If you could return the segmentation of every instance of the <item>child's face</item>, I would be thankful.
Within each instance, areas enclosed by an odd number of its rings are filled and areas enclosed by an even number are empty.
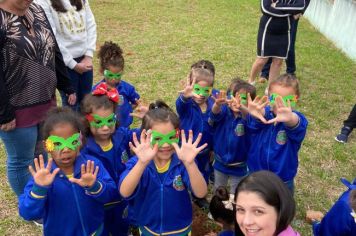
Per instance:
[[[123,68],[111,65],[109,65],[104,71],[105,82],[112,87],[114,87],[119,83],[120,83],[123,72]]]
[[[167,143],[165,143],[160,147],[159,148],[157,154],[155,158],[157,158],[161,160],[169,160],[174,152],[174,150],[173,146]],[[155,123],[150,130],[158,132],[164,135],[166,135],[168,134],[175,129],[172,123],[170,122],[163,123],[159,122],[161,123]]]
[[[204,96],[195,94],[193,97],[193,100],[199,105],[203,104],[204,102],[205,104],[209,97],[210,96]],[[197,84],[201,87],[211,87],[211,84],[205,81],[200,81],[195,84]]]
[[[245,105],[243,106],[247,106],[247,93],[245,89],[241,89],[236,92],[239,94],[240,98],[240,104]],[[237,106],[233,103],[229,103],[229,106],[231,110],[235,113],[241,112],[240,111],[240,109],[236,107]]]
[[[56,150],[56,146],[57,147],[61,145],[60,141],[49,141],[52,145],[53,148],[49,152],[59,168],[65,168],[72,167],[79,152],[81,146],[81,142],[79,132],[71,124],[67,123],[60,123],[55,125],[49,134],[49,137],[58,136],[54,138],[57,139],[70,141],[71,148],[64,145],[61,146],[65,147],[61,150]],[[49,139],[47,139],[46,144],[47,144]]]
[[[263,236],[271,236],[275,235],[277,220],[278,215],[276,209],[272,206],[267,204],[258,194],[254,192],[243,191],[239,192],[236,201],[236,220],[240,227],[244,235]]]
[[[273,93],[277,94],[283,98],[284,97],[290,95],[296,95],[296,92],[294,88],[292,87],[286,87],[276,84],[269,88],[269,98]],[[271,105],[273,109],[274,114],[276,114],[276,107],[275,105]]]
[[[111,136],[115,131],[116,117],[112,109],[108,109],[102,107],[98,109],[93,109],[92,113],[90,114],[93,120],[91,121],[90,122],[90,129],[91,133],[95,139],[103,141],[105,141],[111,138]]]

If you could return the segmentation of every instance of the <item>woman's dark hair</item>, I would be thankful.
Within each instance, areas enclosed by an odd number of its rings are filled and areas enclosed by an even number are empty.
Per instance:
[[[149,105],[149,110],[144,117],[142,121],[141,130],[146,129],[146,130],[151,129],[154,124],[154,123],[158,122],[162,123],[171,122],[176,130],[177,127],[178,129],[180,123],[177,114],[164,102],[160,100],[158,100]]]
[[[100,67],[103,70],[107,68],[109,66],[113,66],[122,68],[123,71],[124,67],[124,61],[123,52],[119,45],[110,41],[109,42],[105,42],[100,48],[97,57],[98,55]]]
[[[50,135],[50,132],[53,130],[56,125],[61,124],[70,124],[74,129],[83,134],[84,134],[85,129],[83,124],[78,114],[73,111],[69,108],[65,107],[56,107],[58,108],[54,108],[49,111],[43,125],[42,130],[42,134],[45,141]],[[83,140],[86,136],[82,135],[82,144],[84,144],[86,140]]]
[[[243,80],[242,80],[238,77],[237,77],[232,80],[230,85],[227,91],[227,94],[232,93],[232,96],[235,96],[237,92],[241,90],[242,89],[246,91],[246,93],[249,93],[251,97],[252,101],[256,96],[256,90],[255,86],[254,86]]]
[[[351,191],[349,197],[350,205],[353,210],[356,211],[356,189],[352,190]]]
[[[232,224],[234,223],[235,215],[233,209],[229,209],[224,206],[226,205],[222,202],[224,201],[228,201],[229,199],[229,194],[228,190],[224,187],[218,187],[215,192],[215,194],[212,198],[209,207],[210,212],[215,221],[223,221],[227,224],[233,225]]]
[[[201,60],[191,65],[191,69],[199,68],[206,69],[212,73],[210,74],[212,74],[214,78],[215,76],[215,68],[212,62],[207,60]]]
[[[236,189],[235,196],[235,203],[240,192],[252,192],[257,194],[269,205],[275,208],[277,213],[277,217],[276,230],[275,235],[277,235],[288,227],[292,221],[295,215],[295,202],[291,192],[279,177],[273,173],[268,171],[259,171],[255,172],[241,180]]]
[[[63,12],[63,13],[67,12],[67,10],[63,5],[62,1],[60,0],[50,0],[52,5],[53,9],[58,12]],[[82,10],[83,6],[83,4],[82,0],[70,0],[71,5],[76,7],[76,11],[78,11]]]
[[[285,74],[280,75],[278,78],[270,82],[269,89],[270,90],[275,85],[279,85],[283,87],[292,87],[295,91],[295,92],[299,99],[300,95],[299,82],[295,75],[285,73]]]

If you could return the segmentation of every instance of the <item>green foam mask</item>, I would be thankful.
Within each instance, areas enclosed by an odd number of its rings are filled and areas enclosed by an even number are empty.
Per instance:
[[[173,130],[171,131],[167,134],[163,134],[153,130],[152,133],[151,140],[151,144],[152,146],[156,144],[158,144],[158,147],[161,147],[166,143],[170,145],[171,145],[174,143],[178,143],[179,141],[179,131],[177,130]]]
[[[244,105],[248,104],[247,103],[247,95],[244,93],[240,93],[242,94],[239,94],[240,99],[240,103]]]
[[[120,80],[122,76],[122,73],[114,73],[109,70],[104,70],[104,75],[106,79],[110,81],[113,80]]]
[[[66,139],[63,138],[58,136],[52,135],[48,137],[45,144],[46,146],[47,151],[60,151],[64,149],[66,147],[74,151],[75,150],[81,145],[80,137],[80,133],[75,133],[70,137]]]
[[[288,101],[290,101],[291,107],[295,107],[296,105],[297,100],[297,96],[293,95],[288,95],[283,97],[282,98],[283,102],[285,106],[288,106]],[[270,104],[273,105],[275,104],[275,101],[278,96],[281,96],[275,93],[272,93],[269,99],[270,100]]]
[[[212,89],[213,88],[208,86],[206,87],[201,86],[198,84],[194,84],[193,89],[194,93],[198,95],[200,95],[206,97],[210,96]]]
[[[102,117],[96,114],[92,114],[86,115],[86,117],[90,124],[90,126],[97,128],[100,128],[106,125],[106,126],[110,127],[115,125],[116,123],[116,117],[115,113],[113,113],[106,117]]]

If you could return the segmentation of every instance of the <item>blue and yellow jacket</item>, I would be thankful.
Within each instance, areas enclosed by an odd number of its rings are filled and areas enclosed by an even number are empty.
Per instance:
[[[356,235],[356,213],[352,209],[350,205],[349,197],[352,190],[356,190],[356,177],[351,185],[346,179],[342,179],[342,181],[348,188],[340,197],[338,200],[327,213],[324,217],[321,222],[313,222],[313,236],[329,236]]]
[[[136,101],[140,99],[140,96],[135,89],[135,87],[129,83],[122,80],[121,80],[119,84],[116,85],[116,89],[118,90],[119,94],[119,101],[118,108],[116,113],[118,117],[120,127],[128,127],[132,124],[133,120],[133,119],[129,114],[133,112],[132,105],[136,105]],[[93,88],[94,89],[99,84],[103,82],[105,82],[104,78],[103,80],[96,84]]]
[[[264,124],[250,115],[247,116],[247,123],[249,130],[251,133],[251,143],[248,156],[248,167],[250,172],[253,172],[261,170],[268,170],[276,174],[285,182],[293,180],[297,172],[298,164],[298,152],[304,139],[306,133],[308,122],[304,115],[296,111],[292,111],[299,116],[299,121],[296,126],[291,128],[284,125],[284,123],[270,124]],[[275,117],[269,105],[265,109],[265,118],[269,120]]]
[[[139,183],[134,193],[129,198],[134,200],[138,224],[143,235],[171,235],[169,236],[186,235],[191,231],[192,217],[192,206],[189,193],[190,185],[189,177],[184,165],[175,154],[173,154],[169,168],[162,177],[157,171],[153,161],[150,162],[144,171]],[[136,155],[126,164],[127,168],[121,176],[120,180],[120,184],[130,171],[134,167],[138,160]]]
[[[99,166],[99,171],[97,176],[97,180],[93,187],[86,189],[74,183],[70,182],[64,173],[60,171],[56,176],[51,186],[43,187],[36,184],[31,177],[24,190],[24,194],[19,197],[19,214],[26,220],[32,220],[43,219],[44,225],[43,229],[44,235],[56,236],[69,235],[79,235],[83,236],[94,235],[100,235],[103,226],[104,214],[104,204],[111,201],[116,191],[118,191],[114,182],[99,160],[87,155],[79,155],[74,164],[74,172],[73,176],[80,179],[81,171],[81,165],[86,164],[87,160],[94,160],[95,166]],[[57,167],[54,162],[52,165],[52,171]]]
[[[236,117],[226,104],[221,107],[221,112],[217,114],[210,112],[209,123],[213,128],[214,142],[213,150],[215,155],[213,167],[217,170],[227,175],[242,176],[246,176],[248,171],[247,166],[247,158],[249,147],[249,139],[247,131],[247,121],[240,116]]]

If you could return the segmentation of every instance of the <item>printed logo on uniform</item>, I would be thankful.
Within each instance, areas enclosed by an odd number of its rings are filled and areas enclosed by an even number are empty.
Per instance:
[[[126,164],[129,159],[128,155],[126,151],[127,150],[124,150],[121,155],[121,162],[124,164]]]
[[[120,95],[119,93],[119,101],[118,105],[120,106],[124,104],[124,99],[123,95]]]
[[[211,126],[215,125],[214,124],[214,122],[209,116],[208,120],[208,124]]]
[[[282,130],[277,133],[276,142],[281,145],[284,145],[287,141],[287,136],[285,130]]]
[[[245,133],[245,129],[243,124],[237,124],[237,126],[235,128],[235,134],[238,136],[243,136]]]
[[[177,177],[176,175],[173,181],[173,185],[174,189],[176,189],[178,191],[182,191],[186,188],[185,187],[183,183],[181,175],[178,175]]]

